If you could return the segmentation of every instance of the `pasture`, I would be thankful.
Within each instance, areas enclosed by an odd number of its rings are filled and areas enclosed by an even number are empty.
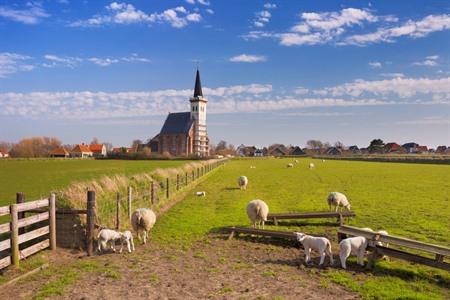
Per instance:
[[[112,175],[116,174],[131,175],[145,172],[149,172],[157,168],[161,168],[176,167],[186,163],[186,161],[180,160],[154,160],[150,161],[146,160],[136,161],[112,160],[87,160],[75,159],[71,160],[53,159],[31,160],[19,160],[12,159],[8,160],[0,160],[0,206],[15,202],[15,194],[18,192],[24,192],[28,200],[37,199],[41,197],[47,197],[51,191],[57,190],[63,188],[72,183],[78,181],[88,181],[106,175]]]

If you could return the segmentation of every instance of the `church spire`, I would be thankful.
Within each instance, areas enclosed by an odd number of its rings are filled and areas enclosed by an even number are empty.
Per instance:
[[[199,69],[197,67],[196,78],[194,92],[194,98],[197,97],[203,97],[203,95],[201,85]]]

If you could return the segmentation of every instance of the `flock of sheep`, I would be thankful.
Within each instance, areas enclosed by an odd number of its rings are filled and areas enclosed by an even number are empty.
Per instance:
[[[324,237],[317,237],[298,232],[294,232],[296,238],[303,246],[305,254],[305,263],[311,263],[311,250],[317,251],[320,256],[320,261],[319,266],[324,265],[325,256],[328,255],[330,260],[330,265],[334,264],[330,240]],[[344,239],[339,244],[339,256],[342,268],[346,269],[346,260],[351,255],[356,255],[358,264],[364,267],[364,257],[369,242],[365,237],[359,236]],[[269,207],[264,201],[257,199],[249,202],[246,209],[251,224],[253,228],[260,228],[264,229],[264,222],[266,222],[269,212]],[[350,211],[351,207],[350,203],[345,195],[339,192],[331,192],[327,198],[327,202],[329,209],[338,212],[339,208]],[[246,189],[248,184],[248,178],[245,176],[239,176],[238,181],[240,189]],[[387,231],[383,230],[379,230],[376,234],[384,235],[388,235]],[[286,167],[292,168],[295,164],[289,163]],[[378,241],[375,245],[384,246],[383,243]],[[308,168],[313,169],[314,164],[310,163]],[[365,230],[373,232],[371,228],[362,228]],[[294,160],[294,163],[298,163],[298,160]]]

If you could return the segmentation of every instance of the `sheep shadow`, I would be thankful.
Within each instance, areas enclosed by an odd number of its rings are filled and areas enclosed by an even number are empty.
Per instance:
[[[240,188],[238,187],[226,187],[221,190],[227,191],[240,190]]]

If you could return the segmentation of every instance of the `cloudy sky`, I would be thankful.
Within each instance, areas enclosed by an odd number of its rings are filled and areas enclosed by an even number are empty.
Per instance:
[[[158,133],[168,112],[186,111],[192,94],[196,65],[200,67],[205,95],[208,99],[208,131],[213,143],[223,139],[235,144],[254,144],[259,146],[277,142],[303,145],[311,138],[334,142],[340,140],[347,145],[366,146],[373,137],[400,143],[414,141],[434,147],[440,144],[450,144],[450,4],[446,1],[321,1],[314,0],[274,1],[227,0],[131,1],[126,2],[61,0],[21,1],[0,0],[0,140],[16,141],[23,137],[40,135],[57,136],[66,143],[88,142],[94,137],[120,145],[127,145],[135,138],[146,140]]]

